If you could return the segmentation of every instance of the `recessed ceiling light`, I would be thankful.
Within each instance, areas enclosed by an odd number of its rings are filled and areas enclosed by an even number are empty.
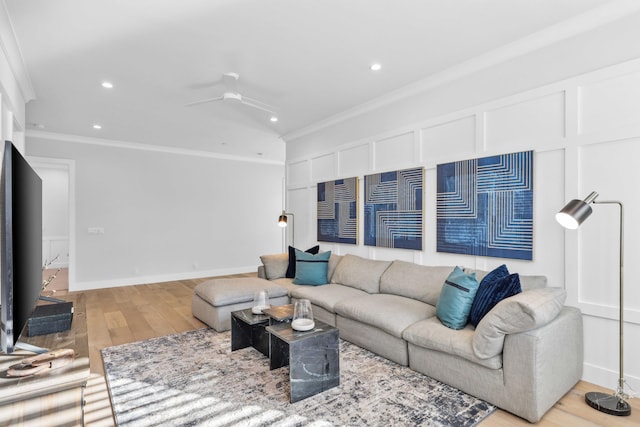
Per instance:
[[[107,81],[103,81],[101,85],[102,85],[102,87],[107,89],[111,89],[113,88],[113,84],[111,82]]]
[[[278,118],[275,116],[271,116],[270,119],[271,122],[278,122]]]
[[[380,65],[382,64],[376,63],[373,64],[369,66],[371,67],[369,67],[371,71],[377,71],[381,70],[382,66]]]
[[[97,130],[102,129],[102,126],[98,124],[94,124],[93,127],[93,128]]]

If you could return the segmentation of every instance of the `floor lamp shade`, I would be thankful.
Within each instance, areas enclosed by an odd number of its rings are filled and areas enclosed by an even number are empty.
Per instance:
[[[560,211],[556,215],[556,220],[564,227],[570,229],[576,229],[592,214],[592,209],[590,205],[597,197],[599,193],[593,192],[584,200],[573,199]]]
[[[619,257],[620,261],[619,278],[619,367],[620,371],[617,388],[615,394],[609,394],[598,392],[589,392],[585,394],[585,402],[593,408],[610,415],[627,416],[631,414],[631,407],[627,401],[628,395],[624,390],[623,361],[623,317],[624,311],[623,288],[624,230],[624,223],[623,204],[618,201],[595,201],[599,193],[593,192],[583,200],[572,200],[560,211],[556,215],[556,220],[564,227],[570,229],[576,229],[591,215],[592,211],[590,204],[615,204],[619,206],[620,213],[619,226]]]
[[[284,209],[278,219],[278,225],[283,228],[288,226],[288,216],[291,216],[291,235],[292,237],[291,246],[295,246],[294,223],[294,214],[292,213],[285,212],[285,210]]]

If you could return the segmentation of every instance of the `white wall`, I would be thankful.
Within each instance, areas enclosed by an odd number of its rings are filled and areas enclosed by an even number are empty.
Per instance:
[[[106,142],[98,144],[57,135],[39,135],[35,137],[28,134],[26,146],[29,157],[72,159],[75,165],[75,242],[76,282],[73,290],[144,283],[255,271],[261,254],[281,252],[281,231],[275,222],[282,206],[282,185],[284,166],[280,164],[230,160],[203,156],[185,151],[163,152],[111,146]]]
[[[25,69],[15,36],[8,15],[4,1],[0,1],[0,143],[3,148],[5,140],[11,140],[19,151],[24,154],[25,150],[24,138],[25,120],[25,104],[34,96],[30,81]],[[2,162],[3,153],[0,149],[0,162]]]
[[[617,212],[607,206],[596,205],[592,217],[577,231],[565,231],[554,221],[554,215],[571,198],[584,198],[591,190],[597,190],[603,199],[621,199],[625,204],[626,226],[625,351],[625,377],[635,390],[640,390],[640,291],[633,280],[640,272],[640,265],[634,261],[640,254],[640,231],[634,219],[640,215],[640,198],[637,191],[638,173],[635,164],[640,156],[640,59],[627,62],[489,101],[440,114],[429,115],[429,111],[438,111],[438,106],[428,103],[448,98],[444,88],[435,89],[432,98],[422,94],[404,102],[400,102],[305,135],[287,143],[287,209],[302,218],[309,219],[296,229],[297,246],[306,248],[316,243],[316,183],[358,175],[363,195],[363,175],[415,166],[425,167],[424,251],[412,251],[363,246],[363,233],[360,229],[359,245],[322,244],[322,250],[357,254],[377,259],[401,259],[427,265],[460,265],[488,270],[505,262],[514,273],[547,275],[551,286],[564,287],[568,293],[567,304],[579,307],[583,311],[585,350],[584,380],[615,389],[618,373],[617,295],[618,267]],[[534,260],[526,261],[436,253],[436,165],[442,163],[531,149],[535,151],[534,192]],[[464,104],[464,93],[451,87],[449,105]],[[370,128],[379,130],[366,134],[365,118],[373,118]],[[421,120],[416,120],[416,110],[425,112]],[[415,99],[423,99],[428,105],[420,107]],[[385,112],[392,118],[381,125]],[[363,204],[361,199],[359,217],[363,221]],[[351,135],[353,139],[344,141],[344,135]],[[480,76],[478,83],[484,82],[486,76]],[[502,93],[498,84],[495,93]]]

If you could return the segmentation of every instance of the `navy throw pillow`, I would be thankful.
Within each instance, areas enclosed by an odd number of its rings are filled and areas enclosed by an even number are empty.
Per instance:
[[[296,271],[296,258],[295,254],[296,248],[290,246],[288,247],[289,257],[289,262],[287,270],[285,274],[285,278],[294,278]],[[311,254],[318,254],[319,250],[319,245],[309,248],[304,252]]]
[[[485,283],[486,276],[481,283],[475,297],[470,314],[470,322],[476,327],[482,319],[496,304],[504,299],[522,292],[520,281],[518,273],[510,274],[504,265],[488,274],[497,273]],[[507,271],[507,276],[504,275],[504,271]],[[496,272],[499,268],[500,271]]]
[[[505,264],[504,263],[487,274],[481,281],[473,303],[471,309],[469,317],[469,322],[476,327],[480,320],[488,311],[485,307],[494,287],[497,286],[498,281],[503,278],[508,276],[510,274]]]

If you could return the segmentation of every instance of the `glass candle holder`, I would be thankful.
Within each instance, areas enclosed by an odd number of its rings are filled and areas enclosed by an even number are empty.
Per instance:
[[[294,307],[294,311],[292,320],[291,325],[292,329],[299,331],[307,331],[311,330],[315,327],[315,323],[313,319],[312,307],[310,301],[307,299],[300,299],[295,302]]]
[[[262,314],[264,309],[270,308],[268,293],[265,289],[255,293],[254,296],[254,300],[252,309],[252,313],[257,314]]]

